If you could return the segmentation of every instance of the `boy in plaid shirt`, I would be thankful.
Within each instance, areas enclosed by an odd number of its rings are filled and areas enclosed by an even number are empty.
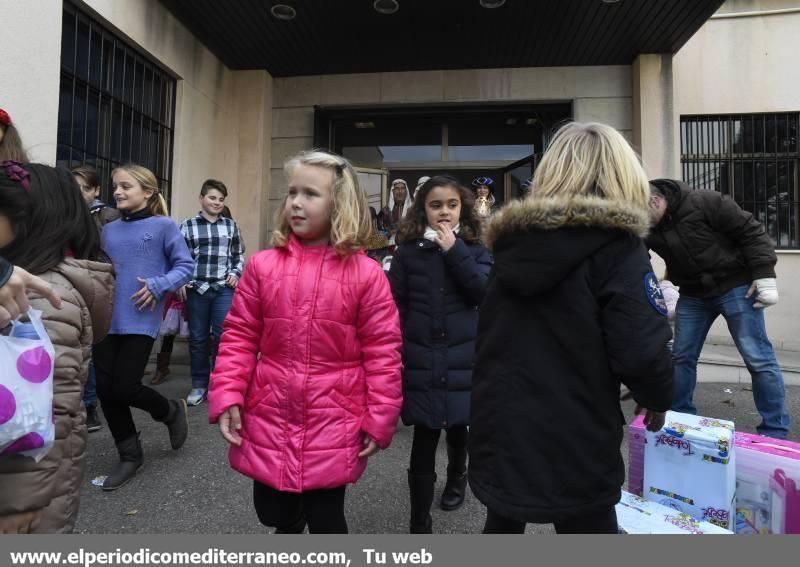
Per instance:
[[[181,224],[180,229],[196,263],[193,280],[178,293],[180,299],[185,299],[190,331],[190,360],[192,380],[192,388],[187,398],[187,405],[194,406],[201,404],[206,398],[211,368],[222,331],[223,322],[230,308],[235,290],[242,273],[244,260],[244,245],[238,226],[234,220],[222,216],[225,200],[228,194],[226,186],[220,181],[209,179],[203,183],[200,194],[201,210],[197,216],[187,219]],[[211,348],[209,353],[209,328],[212,336]]]

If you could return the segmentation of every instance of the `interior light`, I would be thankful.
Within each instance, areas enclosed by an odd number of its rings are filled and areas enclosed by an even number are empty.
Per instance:
[[[360,129],[375,128],[375,126],[374,122],[370,121],[365,121],[367,122],[355,122],[354,125],[355,128]]]
[[[397,0],[375,0],[373,4],[374,9],[378,12],[382,14],[392,14],[396,13],[399,9],[399,4]]]
[[[292,6],[285,4],[276,4],[270,9],[271,15],[277,19],[286,21],[293,20],[296,16],[296,10]]]
[[[480,5],[485,8],[490,9],[499,8],[505,4],[506,0],[479,0]]]

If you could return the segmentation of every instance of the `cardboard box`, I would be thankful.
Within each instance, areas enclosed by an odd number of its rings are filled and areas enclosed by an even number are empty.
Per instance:
[[[700,521],[706,521],[731,531],[734,525],[736,484],[734,429],[733,422],[669,411],[667,415],[665,427],[657,432],[646,431],[643,497],[689,515]]]
[[[722,535],[733,535],[730,531],[707,522],[700,521],[687,514],[679,512],[673,509],[632,494],[623,490],[621,499],[616,508],[618,523],[621,533],[634,534],[670,534],[693,535],[715,534]]]

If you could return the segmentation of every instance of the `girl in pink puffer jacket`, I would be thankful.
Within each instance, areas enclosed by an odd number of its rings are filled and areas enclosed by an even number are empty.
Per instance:
[[[261,524],[277,528],[276,533],[302,533],[308,523],[309,533],[347,533],[344,506],[345,484],[354,483],[365,470],[367,458],[391,442],[402,403],[400,350],[402,343],[397,309],[381,266],[367,257],[361,249],[371,229],[369,209],[352,166],[341,156],[313,150],[290,159],[285,166],[289,187],[278,226],[272,236],[273,247],[250,258],[237,289],[224,329],[209,392],[209,422],[218,422],[223,436],[231,445],[229,456],[231,467],[254,480],[254,504]]]

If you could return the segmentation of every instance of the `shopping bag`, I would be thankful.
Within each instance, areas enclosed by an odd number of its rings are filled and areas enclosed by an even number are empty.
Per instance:
[[[15,336],[14,329],[22,324],[18,320],[13,323],[10,336],[0,336],[0,393],[0,456],[18,454],[33,458],[37,462],[44,457],[53,445],[55,436],[53,409],[53,376],[55,352],[43,324],[40,310],[29,309],[27,316],[37,338],[24,338]]]
[[[167,311],[162,321],[160,329],[160,334],[169,336],[178,334],[180,330],[181,314],[181,308],[172,305]]]

